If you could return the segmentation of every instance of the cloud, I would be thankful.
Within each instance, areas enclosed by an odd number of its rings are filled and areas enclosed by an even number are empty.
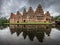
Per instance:
[[[19,11],[21,12],[24,8],[28,9],[30,5],[31,7],[32,5],[33,9],[36,9],[39,3],[40,4],[41,4],[45,12],[48,11],[50,12],[52,16],[56,16],[60,14],[60,0],[0,0],[0,17],[9,17],[11,12],[16,13],[16,11],[20,10]]]
[[[20,9],[20,10],[25,6],[27,5],[27,1],[25,0],[20,1],[22,0],[7,0],[9,1],[5,0],[0,0],[4,3],[0,4],[2,5],[0,9],[1,9],[0,13],[0,17],[4,17],[8,16],[9,18],[10,13],[13,12],[14,13]]]

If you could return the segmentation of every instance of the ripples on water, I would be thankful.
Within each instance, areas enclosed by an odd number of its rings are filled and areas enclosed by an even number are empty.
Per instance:
[[[4,26],[0,26],[0,45],[60,45],[60,26],[58,25],[12,25],[6,26],[7,25]]]

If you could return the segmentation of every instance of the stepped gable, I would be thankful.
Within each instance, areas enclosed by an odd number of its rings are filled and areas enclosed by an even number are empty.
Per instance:
[[[27,13],[25,8],[24,7],[23,14],[23,15],[24,20],[27,16]]]
[[[29,6],[29,9],[27,13],[27,16],[30,18],[28,19],[33,19],[34,15],[34,11],[31,6],[30,8]]]
[[[48,10],[45,14],[45,16],[50,16],[50,14]]]
[[[51,17],[49,11],[47,11],[44,15],[44,12],[41,5],[39,4],[37,8],[36,7],[36,11],[33,10],[32,7],[29,7],[28,11],[26,11],[25,7],[23,11],[23,16],[18,10],[16,14],[16,15],[12,13],[11,14],[10,19],[10,23],[14,23],[27,22],[51,22]]]
[[[51,22],[51,17],[49,12],[48,10],[45,14],[46,20],[50,22]]]
[[[17,11],[17,15],[20,15],[20,13],[21,12]]]
[[[34,9],[33,11],[32,7],[29,7],[28,13],[34,13]]]
[[[46,14],[48,15],[46,16],[50,16],[50,14],[48,10]]]
[[[21,16],[23,15],[21,14],[18,10],[16,15]]]
[[[26,9],[24,7],[23,14],[24,16],[26,13]]]
[[[18,18],[22,17],[22,15],[18,10],[16,16]]]
[[[15,18],[16,15],[12,13],[11,14],[10,18]]]
[[[32,16],[34,15],[34,11],[31,6],[30,8],[29,6],[29,9],[27,13],[27,15]]]
[[[35,14],[41,13],[40,14],[44,15],[44,12],[41,5],[39,4],[37,8],[36,9]]]

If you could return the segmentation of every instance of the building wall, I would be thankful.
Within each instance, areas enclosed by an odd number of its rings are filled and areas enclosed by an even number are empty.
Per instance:
[[[31,6],[27,12],[26,9],[24,9],[23,14],[23,16],[18,10],[16,15],[12,14],[11,13],[10,19],[10,23],[14,23],[27,22],[51,22],[51,17],[49,12],[47,11],[48,12],[44,14],[44,12],[41,5],[37,5],[39,6],[37,7],[35,12],[32,8]]]

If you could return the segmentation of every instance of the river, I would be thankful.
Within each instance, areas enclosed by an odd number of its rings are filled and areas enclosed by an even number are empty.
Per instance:
[[[4,25],[6,26],[0,26],[0,45],[60,45],[60,26],[58,25],[52,25],[54,26],[50,25],[6,25],[8,26]]]

